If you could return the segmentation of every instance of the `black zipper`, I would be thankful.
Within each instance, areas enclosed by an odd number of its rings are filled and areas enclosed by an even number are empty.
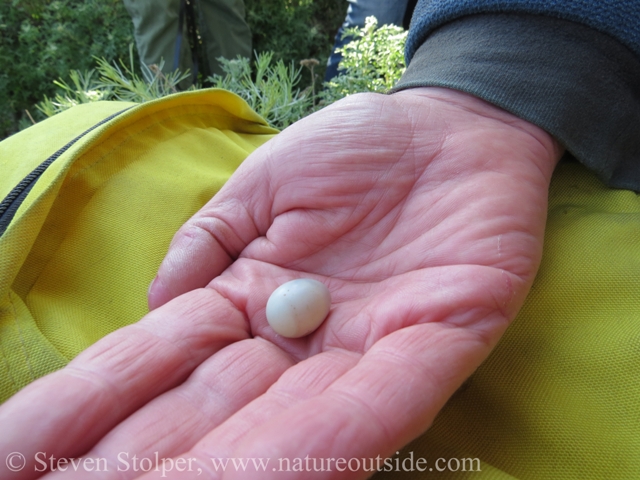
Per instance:
[[[16,212],[41,175],[45,172],[48,167],[74,144],[84,136],[100,126],[111,120],[132,107],[130,107],[119,112],[113,114],[94,125],[82,133],[58,150],[39,165],[31,172],[15,187],[9,193],[0,204],[0,237],[4,234],[8,226],[14,217]]]

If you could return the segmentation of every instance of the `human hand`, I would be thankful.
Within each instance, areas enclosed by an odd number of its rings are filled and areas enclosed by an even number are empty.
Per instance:
[[[28,458],[41,450],[58,457],[83,455],[109,460],[108,478],[133,478],[141,471],[116,472],[120,455],[194,458],[190,472],[171,471],[170,478],[191,478],[199,468],[213,478],[221,478],[210,458],[270,458],[276,468],[279,458],[374,458],[389,455],[425,430],[449,397],[489,353],[523,302],[540,262],[549,180],[562,150],[550,136],[538,128],[468,95],[443,89],[412,89],[389,96],[369,94],[350,97],[292,126],[249,157],[219,193],[177,233],[148,295],[152,312],[139,323],[116,332],[85,351],[66,368],[32,384],[7,402],[0,411],[0,424],[6,426],[0,452],[22,451]],[[267,325],[264,310],[268,296],[280,284],[299,277],[316,278],[330,287],[333,307],[325,323],[310,336],[294,340],[277,336]],[[364,472],[282,472],[266,470],[259,478],[360,478]],[[223,478],[255,478],[255,472],[226,470]],[[25,475],[6,478],[31,478],[37,475],[24,469]]]

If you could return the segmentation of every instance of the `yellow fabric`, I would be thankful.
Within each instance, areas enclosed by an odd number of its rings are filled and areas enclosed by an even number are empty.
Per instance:
[[[61,367],[81,351],[111,331],[136,321],[147,312],[146,291],[175,231],[215,193],[248,154],[276,133],[237,96],[219,89],[181,94],[141,105],[107,102],[79,106],[28,129],[0,143],[1,199],[30,172],[58,149],[84,131],[115,112],[134,107],[86,135],[55,161],[40,178],[19,209],[0,241],[0,401],[4,400],[34,379]]]
[[[456,393],[426,434],[405,448],[397,458],[426,458],[429,471],[379,473],[375,480],[400,479],[623,479],[640,478],[640,218],[640,199],[632,192],[607,189],[579,164],[560,164],[552,182],[545,248],[541,268],[525,306],[492,355]],[[2,401],[32,380],[62,366],[83,349],[115,328],[134,322],[146,313],[146,290],[175,230],[213,195],[246,156],[275,133],[238,98],[225,92],[208,91],[180,95],[135,107],[88,135],[63,155],[43,175],[0,240],[0,397]],[[0,191],[3,196],[41,161],[89,126],[127,105],[106,103],[77,107],[0,143]],[[462,471],[466,459],[479,458],[481,471]],[[455,471],[436,471],[451,459]]]
[[[414,458],[426,458],[432,471],[377,474],[374,480],[455,479],[640,479],[640,198],[634,192],[607,189],[578,163],[566,163],[557,167],[551,186],[549,212],[542,265],[524,307],[493,353],[451,399],[428,432],[397,455],[401,460],[414,451]],[[462,472],[462,459],[481,459],[481,472]],[[438,458],[441,469],[452,458],[451,469],[460,468],[457,472],[435,470]]]

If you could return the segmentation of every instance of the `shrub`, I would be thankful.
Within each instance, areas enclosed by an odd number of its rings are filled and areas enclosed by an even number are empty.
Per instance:
[[[404,70],[403,51],[406,34],[400,27],[386,26],[376,30],[376,19],[370,16],[364,28],[345,32],[354,39],[342,49],[341,75],[324,84],[324,89],[316,97],[314,84],[301,91],[300,84],[302,67],[296,67],[292,61],[287,65],[282,59],[276,60],[272,52],[256,53],[253,74],[249,59],[241,58],[233,60],[219,59],[225,75],[209,77],[208,81],[216,87],[229,90],[239,95],[274,127],[282,129],[319,108],[350,94],[363,91],[385,92],[397,82]],[[116,99],[137,102],[144,102],[176,92],[178,83],[190,74],[177,71],[170,75],[161,74],[162,66],[152,68],[142,67],[142,76],[135,73],[133,52],[130,46],[128,67],[122,61],[111,64],[104,59],[97,59],[97,70],[82,71],[71,71],[69,83],[61,79],[54,82],[60,89],[53,99],[46,97],[36,108],[45,115],[50,116],[74,105],[93,101]],[[312,74],[318,63],[314,58],[300,61]]]
[[[387,25],[377,28],[377,20],[373,17],[367,17],[365,27],[345,30],[345,36],[350,36],[354,39],[340,50],[343,56],[339,69],[340,74],[325,84],[325,88],[321,95],[323,102],[330,103],[354,93],[363,92],[377,92],[384,93],[393,87],[404,73],[405,65],[403,56],[407,33],[399,26]]]
[[[5,137],[30,124],[29,115],[41,120],[43,114],[34,108],[35,103],[45,97],[54,97],[59,86],[53,83],[53,78],[75,89],[70,71],[87,71],[95,66],[94,57],[104,58],[107,62],[126,57],[128,46],[133,43],[133,24],[121,0],[2,0],[0,4],[0,127],[0,139]],[[253,32],[253,47],[258,52],[273,51],[275,60],[283,60],[285,64],[304,58],[317,57],[323,66],[329,54],[335,33],[343,20],[347,5],[345,0],[246,0],[247,20]],[[312,82],[308,70],[303,70],[301,83],[305,86]],[[143,74],[136,62],[134,70],[138,75]]]
[[[129,54],[129,66],[121,61],[109,63],[103,58],[95,60],[98,65],[96,69],[85,71],[72,70],[69,75],[71,80],[71,85],[62,79],[52,82],[60,88],[54,98],[50,100],[47,96],[35,107],[46,116],[51,116],[79,104],[103,100],[116,100],[141,103],[178,92],[177,86],[180,82],[189,76],[189,72],[176,71],[170,74],[162,74],[163,64],[149,67],[141,64],[141,76],[135,72],[133,48],[131,44]]]
[[[245,0],[247,19],[253,35],[253,48],[257,53],[274,52],[274,60],[282,60],[287,64],[308,58],[316,58],[320,61],[319,76],[322,78],[327,60],[330,55],[336,33],[346,14],[347,4],[346,0]],[[301,84],[304,88],[311,84],[311,78],[308,71],[304,69]]]
[[[0,139],[31,123],[24,111],[28,109],[35,118],[43,117],[31,107],[46,95],[52,96],[56,89],[51,79],[61,78],[68,79],[70,70],[88,70],[94,65],[93,55],[98,55],[109,61],[126,55],[128,45],[133,42],[132,23],[121,0],[5,0],[0,3],[0,89]]]
[[[217,75],[209,79],[215,87],[229,90],[241,96],[260,115],[276,128],[283,129],[311,112],[314,100],[309,90],[302,92],[298,88],[302,68],[296,68],[292,61],[288,66],[281,59],[274,62],[272,52],[256,54],[255,73],[252,74],[249,59],[243,58],[232,60],[220,58],[221,65],[226,75],[222,77]]]

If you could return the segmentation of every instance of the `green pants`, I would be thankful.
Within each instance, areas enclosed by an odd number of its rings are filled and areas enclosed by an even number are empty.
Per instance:
[[[196,4],[198,13],[198,25],[210,71],[202,72],[206,74],[215,73],[222,73],[217,57],[234,58],[239,55],[245,57],[251,57],[251,32],[245,20],[245,10],[243,0],[198,0]],[[174,70],[174,58],[178,29],[180,0],[124,0],[124,4],[132,18],[136,42],[141,61],[146,65],[159,64],[164,59],[163,73],[168,73]],[[192,61],[186,29],[183,24],[183,35],[179,62],[178,66],[181,70],[192,69]]]

